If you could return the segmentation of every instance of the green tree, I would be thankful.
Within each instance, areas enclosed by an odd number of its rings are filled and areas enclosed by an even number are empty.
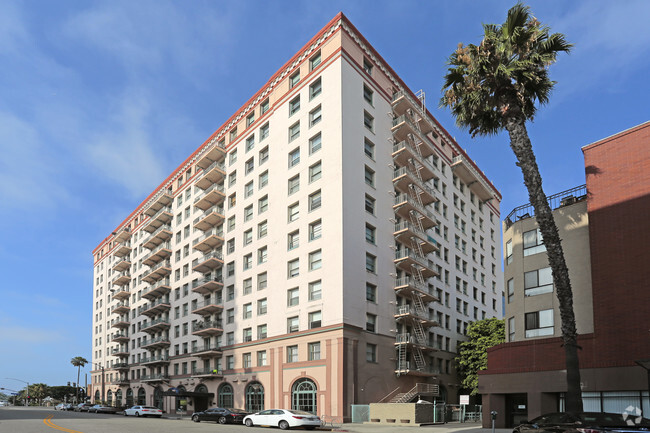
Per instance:
[[[77,381],[76,386],[77,384],[76,399],[75,401],[79,402],[78,401],[78,392],[79,384],[80,372],[80,368],[86,365],[88,362],[86,359],[80,356],[78,356],[71,359],[71,364],[76,367],[78,368]]]
[[[537,109],[536,105],[547,103],[555,82],[550,80],[547,69],[556,61],[559,52],[569,52],[572,46],[560,32],[551,34],[549,29],[532,16],[528,7],[518,3],[508,11],[507,20],[501,25],[483,24],[484,35],[480,45],[460,45],[448,60],[449,67],[443,88],[443,96],[440,104],[450,108],[458,126],[468,129],[472,136],[497,134],[505,129],[509,135],[511,148],[516,156],[546,248],[559,305],[567,374],[567,410],[571,412],[582,412],[577,339],[571,284],[557,228],[547,199],[542,187],[542,181],[526,127],[526,121],[532,121]]]
[[[458,356],[456,357],[457,369],[460,378],[465,389],[470,390],[470,394],[474,395],[478,393],[478,371],[487,369],[487,349],[494,346],[505,342],[505,329],[504,320],[493,318],[473,322],[469,325],[467,333],[468,340],[459,344]]]
[[[49,387],[45,384],[41,383],[37,383],[29,385],[29,394],[30,398],[35,400],[38,405],[42,405],[42,401],[47,395]]]

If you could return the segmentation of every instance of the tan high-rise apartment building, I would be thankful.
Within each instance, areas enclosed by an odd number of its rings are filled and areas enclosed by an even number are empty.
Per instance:
[[[126,405],[136,402],[157,405],[172,413],[183,405],[191,412],[213,405],[257,410],[263,408],[298,408],[325,415],[350,417],[350,404],[374,402],[412,389],[416,384],[436,398],[456,401],[458,390],[453,363],[456,345],[472,320],[501,315],[502,278],[498,264],[500,241],[499,192],[425,108],[422,97],[413,93],[347,19],[340,13],[296,54],[255,95],[192,154],[95,249],[92,397]]]

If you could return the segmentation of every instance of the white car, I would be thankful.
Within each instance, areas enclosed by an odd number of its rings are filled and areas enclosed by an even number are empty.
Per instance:
[[[124,416],[134,416],[138,417],[143,416],[149,416],[162,417],[163,412],[158,408],[150,406],[143,406],[137,405],[124,410]]]
[[[304,411],[296,410],[274,409],[270,409],[261,411],[257,413],[249,415],[244,418],[244,424],[249,427],[256,425],[269,426],[276,426],[284,430],[293,427],[304,427],[310,431],[321,426],[321,422],[318,416]]]

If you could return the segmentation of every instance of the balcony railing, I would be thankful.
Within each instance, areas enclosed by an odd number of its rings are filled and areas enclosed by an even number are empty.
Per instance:
[[[429,203],[436,200],[435,194],[433,189],[427,185],[426,185],[424,181],[418,177],[416,173],[406,167],[400,167],[394,170],[393,178],[393,182],[405,192],[407,192],[410,184],[415,184],[421,191],[420,193],[426,198],[426,202]]]
[[[551,210],[555,210],[561,207],[567,206],[578,202],[583,201],[587,198],[587,192],[586,185],[581,185],[547,197],[548,202]],[[505,219],[506,228],[508,228],[515,222],[519,220],[535,217],[535,211],[533,206],[531,203],[517,207],[511,211]]]
[[[408,156],[414,159],[420,164],[420,172],[428,179],[429,179],[435,176],[434,166],[432,164],[422,153],[422,149],[419,151],[414,148],[407,140],[403,140],[393,146],[393,158],[400,161],[404,164],[407,162]]]
[[[208,376],[220,377],[224,374],[223,373],[217,369],[209,369],[211,368],[204,369],[206,368],[202,369],[194,368],[192,372],[191,376],[198,377],[210,377]]]
[[[149,287],[142,290],[142,297],[143,297],[149,300],[152,300],[167,293],[171,290],[170,282],[170,278],[168,277],[151,284]]]
[[[169,381],[170,377],[168,375],[164,374],[156,374],[152,375],[144,375],[139,378],[143,382],[156,382]]]
[[[153,215],[162,207],[169,205],[172,201],[172,192],[171,188],[166,188],[157,192],[151,200],[150,200],[147,208],[144,212],[145,215],[149,216]]]

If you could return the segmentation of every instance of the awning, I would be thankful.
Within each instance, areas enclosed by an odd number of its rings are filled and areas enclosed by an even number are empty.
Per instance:
[[[203,397],[210,398],[214,397],[214,393],[195,392],[189,391],[173,391],[167,390],[169,391],[165,391],[161,394],[164,396],[181,397]]]

